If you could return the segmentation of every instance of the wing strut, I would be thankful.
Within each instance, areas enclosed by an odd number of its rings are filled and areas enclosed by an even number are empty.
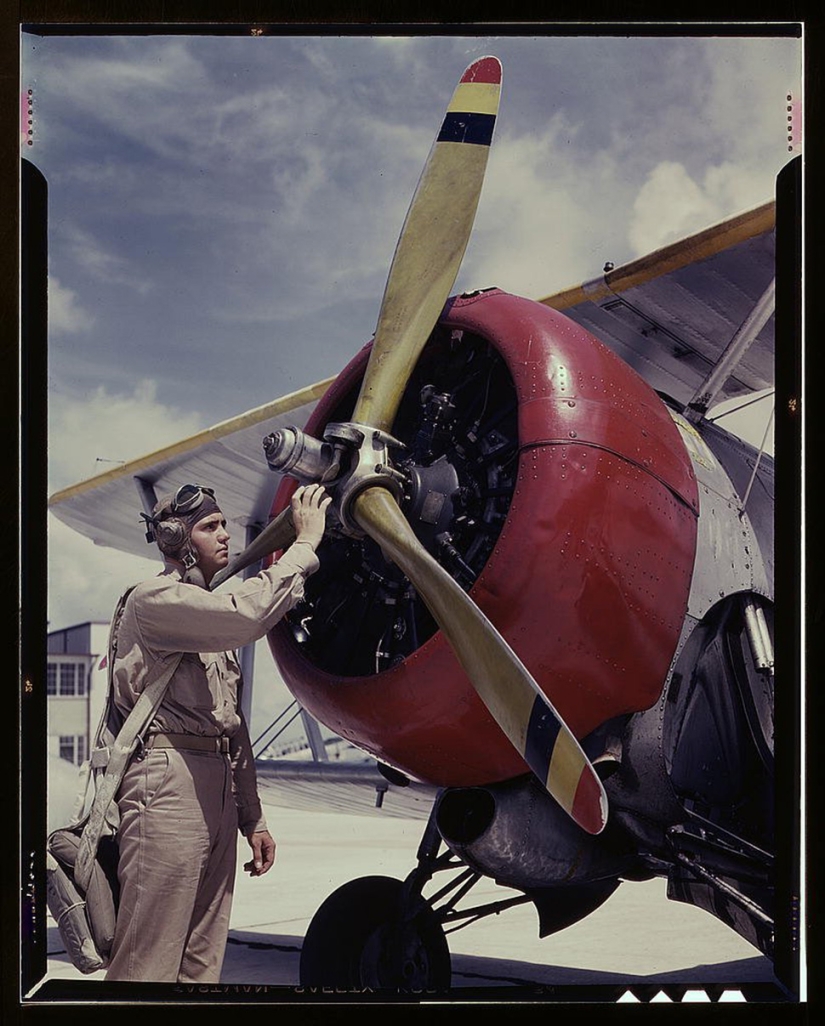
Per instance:
[[[133,479],[135,483],[141,502],[144,512],[148,515],[152,515],[155,506],[157,502],[157,495],[154,485],[150,482],[139,476],[135,475]]]
[[[329,762],[329,757],[318,722],[308,713],[305,709],[301,708],[301,716],[306,736],[312,755],[314,762]]]
[[[685,409],[685,417],[693,423],[702,420],[722,387],[741,361],[774,311],[775,307],[775,279],[774,277],[745,320],[736,332],[714,367],[699,387]]]

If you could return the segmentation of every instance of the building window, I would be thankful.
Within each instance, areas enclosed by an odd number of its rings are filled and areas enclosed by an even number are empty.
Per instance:
[[[85,737],[81,735],[75,736],[61,735],[59,738],[59,753],[60,757],[69,761],[76,765],[80,765],[86,757],[86,741]]]
[[[76,679],[76,671],[74,663],[61,663],[59,670],[59,694],[63,696],[75,695]]]
[[[62,662],[58,663],[49,663],[47,667],[47,694],[63,696],[84,696],[86,692],[86,673],[85,666],[78,662]]]

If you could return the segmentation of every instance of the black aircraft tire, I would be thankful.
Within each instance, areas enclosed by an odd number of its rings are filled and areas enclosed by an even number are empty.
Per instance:
[[[417,899],[416,913],[402,924],[400,902],[403,884],[395,878],[372,876],[353,880],[333,892],[318,909],[309,926],[303,942],[300,963],[301,987],[333,988],[346,991],[393,991],[414,993],[449,990],[451,974],[449,949],[441,926],[431,909],[422,899]]]

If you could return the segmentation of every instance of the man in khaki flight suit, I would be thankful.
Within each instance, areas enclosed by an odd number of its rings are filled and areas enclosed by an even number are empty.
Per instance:
[[[225,594],[211,593],[207,584],[229,560],[227,524],[210,489],[185,484],[174,497],[160,500],[148,521],[149,533],[164,554],[166,567],[160,575],[137,585],[128,597],[119,626],[113,673],[115,703],[125,718],[140,693],[148,671],[157,659],[183,652],[141,751],[126,769],[117,797],[120,814],[118,873],[121,887],[116,930],[106,980],[219,982],[227,938],[235,875],[238,830],[248,839],[253,859],[243,867],[254,877],[267,872],[275,859],[275,844],[262,815],[249,736],[239,705],[240,668],[231,650],[259,640],[302,597],[305,578],[319,567],[316,549],[322,537],[329,497],[319,484],[297,489],[291,503],[297,539],[275,564]]]

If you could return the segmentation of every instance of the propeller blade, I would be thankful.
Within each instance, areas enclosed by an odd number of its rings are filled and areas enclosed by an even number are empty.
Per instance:
[[[502,66],[496,57],[482,57],[467,68],[455,90],[415,192],[398,241],[382,301],[373,347],[352,420],[389,432],[411,372],[448,299],[469,239],[483,182],[499,102]]]
[[[502,66],[496,57],[483,57],[468,67],[456,88],[418,184],[397,245],[383,297],[373,348],[353,418],[357,422],[389,431],[410,374],[450,294],[469,239],[483,181],[499,101]],[[285,510],[242,552],[212,579],[213,589],[255,561],[291,543],[295,537],[291,519]]]
[[[353,512],[355,519],[410,580],[436,620],[482,701],[538,779],[581,828],[594,835],[604,828],[607,818],[607,799],[601,782],[578,742],[521,661],[476,604],[430,554],[422,547],[388,489],[372,486],[355,496]]]
[[[249,545],[214,576],[210,584],[210,590],[213,590],[230,578],[253,563],[278,550],[285,548],[295,540],[296,534],[294,526],[291,507],[287,506],[274,520],[269,523]]]

